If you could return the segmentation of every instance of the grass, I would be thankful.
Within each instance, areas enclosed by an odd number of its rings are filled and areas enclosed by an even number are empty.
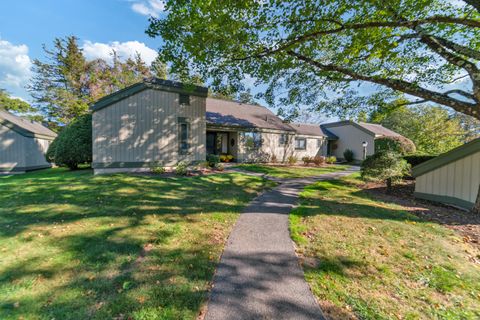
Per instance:
[[[346,165],[328,165],[324,167],[318,167],[288,166],[278,165],[274,166],[270,165],[254,164],[242,164],[237,166],[237,168],[247,171],[266,174],[273,177],[287,179],[300,178],[314,176],[332,172],[335,172],[347,169],[349,167]]]
[[[162,178],[151,176],[125,175],[93,176],[90,170],[70,172],[60,169],[54,169],[21,175],[0,177],[0,319],[195,319],[206,297],[214,271],[227,237],[240,211],[259,191],[272,184],[260,178],[237,174],[227,174],[188,178]]]
[[[355,177],[346,179],[319,182],[307,187],[301,195],[301,205],[293,211],[290,217],[291,234],[303,259],[306,280],[329,318],[338,319],[356,318],[363,319],[480,319],[480,267],[468,258],[480,254],[476,249],[466,244],[452,231],[442,226],[421,220],[403,210],[400,206],[375,200],[357,187]]]

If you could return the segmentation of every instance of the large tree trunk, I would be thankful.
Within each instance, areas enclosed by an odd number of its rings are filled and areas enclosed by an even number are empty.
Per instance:
[[[475,214],[480,214],[480,185],[479,187],[476,200],[474,207],[472,208],[472,212],[477,213]]]
[[[387,188],[386,192],[389,194],[393,193],[392,192],[392,179],[390,178],[389,177],[386,181]]]

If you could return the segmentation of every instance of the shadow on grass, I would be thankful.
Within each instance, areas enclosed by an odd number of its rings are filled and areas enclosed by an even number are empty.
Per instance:
[[[93,176],[90,170],[70,172],[59,170],[48,170],[19,176],[1,177],[0,182],[0,244],[10,246],[9,257],[18,250],[16,246],[33,246],[39,250],[19,259],[11,259],[0,267],[0,289],[8,294],[0,306],[0,319],[17,318],[97,319],[130,317],[164,319],[195,318],[208,290],[207,285],[213,275],[221,243],[211,243],[208,226],[217,220],[226,225],[226,215],[240,211],[266,184],[262,179],[233,174],[187,178],[162,178],[151,176],[131,176],[127,175]],[[197,228],[198,235],[181,234],[179,223],[186,229]],[[183,241],[182,235],[193,239],[184,246],[175,246],[176,242]],[[15,293],[18,297],[10,300],[8,292]],[[72,228],[60,231],[66,224]],[[209,219],[201,218],[201,214],[207,214]],[[198,224],[208,229],[202,231]]]

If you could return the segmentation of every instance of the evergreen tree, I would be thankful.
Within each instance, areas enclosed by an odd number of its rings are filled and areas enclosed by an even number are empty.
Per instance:
[[[23,113],[32,112],[36,110],[28,103],[20,99],[14,98],[13,98],[8,94],[6,90],[0,88],[0,109],[21,113]]]

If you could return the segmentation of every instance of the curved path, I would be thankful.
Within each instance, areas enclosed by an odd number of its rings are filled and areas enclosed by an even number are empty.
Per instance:
[[[264,193],[251,202],[241,215],[229,237],[228,241],[215,275],[205,320],[261,319],[324,319],[320,308],[304,278],[303,270],[299,264],[295,251],[294,245],[290,237],[288,215],[297,202],[299,194],[305,186],[319,180],[333,179],[355,172],[355,167],[344,171],[337,172],[310,178],[282,180],[280,185],[274,189]]]

